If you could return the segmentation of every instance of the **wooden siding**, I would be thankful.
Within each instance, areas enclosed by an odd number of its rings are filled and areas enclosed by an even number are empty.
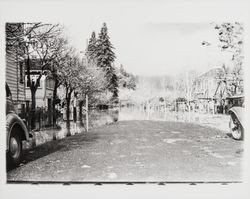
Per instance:
[[[11,52],[7,52],[6,55],[6,81],[9,86],[10,89],[12,94],[12,98],[15,103],[18,104],[25,101],[25,93],[24,76],[25,72],[23,66],[23,83],[20,83],[20,65],[17,59],[17,57],[15,53]]]

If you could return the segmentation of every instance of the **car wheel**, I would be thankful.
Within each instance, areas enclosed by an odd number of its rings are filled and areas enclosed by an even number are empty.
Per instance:
[[[230,129],[232,137],[234,138],[232,139],[239,140],[243,140],[244,135],[244,131],[242,126],[236,117],[235,118],[231,118],[234,116],[231,116],[229,124]]]
[[[13,166],[16,166],[20,164],[22,157],[22,141],[20,133],[16,130],[15,129],[11,132],[10,136],[9,143],[8,160],[9,164]]]

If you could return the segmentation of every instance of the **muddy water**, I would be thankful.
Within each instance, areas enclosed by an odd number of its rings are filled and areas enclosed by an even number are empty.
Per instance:
[[[148,112],[144,110],[139,108],[134,107],[132,108],[126,108],[103,110],[91,110],[89,113],[89,127],[90,129],[94,127],[105,125],[119,121],[132,120],[146,120],[167,121],[190,122],[209,126],[219,128],[226,131],[228,122],[229,121],[228,116],[222,115],[211,115],[195,113],[181,112],[177,112],[179,113],[169,111],[157,110],[151,110]],[[85,116],[83,116],[83,120],[81,124],[79,122],[75,123],[71,122],[70,129],[66,128],[66,125],[64,121],[58,122],[61,127],[61,130],[47,129],[48,130],[34,132],[34,139],[33,146],[37,146],[49,141],[61,139],[65,137],[73,135],[81,132],[86,131],[86,123]]]
[[[102,125],[108,124],[119,121],[132,120],[148,120],[173,121],[180,121],[184,122],[199,121],[201,117],[195,114],[196,113],[178,112],[179,113],[169,111],[157,110],[151,110],[147,112],[148,111],[135,107],[131,107],[133,108],[121,108],[105,110],[100,111],[96,110],[94,110],[90,111],[89,116],[89,124],[90,128]],[[83,120],[83,123],[85,123],[85,120]]]

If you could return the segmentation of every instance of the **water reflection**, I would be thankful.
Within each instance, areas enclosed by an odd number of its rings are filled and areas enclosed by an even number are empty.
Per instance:
[[[109,124],[115,122],[117,122],[119,120],[119,116],[120,112],[119,109],[114,109],[102,110],[98,110],[94,109],[89,112],[89,126],[90,128],[93,127]]]
[[[168,121],[193,122],[208,122],[209,117],[205,114],[201,114],[194,112],[189,113],[187,112],[175,112],[168,110],[152,109],[149,111],[147,111],[138,107],[131,107],[129,108],[122,108],[103,110],[89,110],[89,128],[91,128],[109,124],[114,123],[118,121],[133,120],[145,120]],[[43,131],[34,132],[34,145],[36,146],[52,140],[56,140],[82,132],[86,131],[86,121],[84,115],[83,121],[75,123],[71,121],[69,127],[67,127],[65,121],[61,121],[59,124],[62,128],[59,130],[51,129],[47,129]]]
[[[145,110],[138,107],[130,107],[132,108],[127,108],[113,109],[98,111],[99,110],[94,110],[90,111],[89,118],[89,126],[92,127],[108,124],[119,121],[132,120],[150,120],[171,121],[179,121],[188,122],[196,120],[201,117],[194,113],[182,112],[175,112],[168,110],[161,110],[159,109],[155,110],[151,109],[150,111]]]

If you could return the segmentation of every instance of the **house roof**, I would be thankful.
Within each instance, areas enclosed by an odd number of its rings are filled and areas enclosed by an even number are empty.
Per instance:
[[[227,99],[237,99],[244,98],[244,95],[240,94],[242,95],[238,95],[232,96],[227,97]]]
[[[222,69],[220,68],[214,68],[204,73],[198,77],[199,79],[209,77],[216,77],[219,72],[221,72]]]

